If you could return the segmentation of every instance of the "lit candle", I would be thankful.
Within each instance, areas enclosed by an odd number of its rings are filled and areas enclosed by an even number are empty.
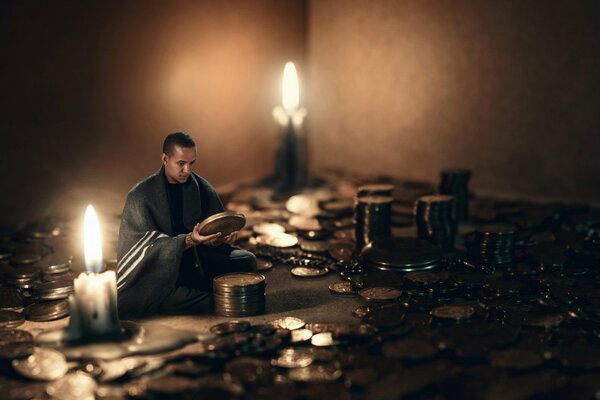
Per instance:
[[[117,305],[116,275],[114,271],[101,272],[103,268],[102,250],[98,220],[93,207],[89,205],[86,210],[84,221],[84,247],[86,272],[82,273],[74,281],[74,294],[70,296],[69,301],[70,311],[69,338],[86,340],[117,337],[120,333],[120,326],[118,318]]]
[[[280,177],[280,183],[282,191],[292,191],[302,187],[306,184],[307,176],[307,167],[304,135],[302,129],[302,125],[307,113],[305,109],[299,107],[300,102],[298,77],[295,66],[292,62],[287,62],[284,68],[282,83],[282,106],[278,106],[273,109],[273,116],[275,120],[281,126],[281,142],[276,155],[275,170],[275,176]]]

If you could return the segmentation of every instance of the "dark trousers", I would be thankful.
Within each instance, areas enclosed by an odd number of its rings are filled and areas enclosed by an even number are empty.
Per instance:
[[[179,275],[176,281],[176,287],[172,289],[170,293],[161,303],[158,309],[158,313],[171,314],[198,314],[212,311],[212,281],[216,276],[231,272],[253,272],[257,271],[256,257],[251,252],[227,245],[222,245],[214,247],[203,246],[197,250],[201,264],[200,268],[183,266],[178,270]]]

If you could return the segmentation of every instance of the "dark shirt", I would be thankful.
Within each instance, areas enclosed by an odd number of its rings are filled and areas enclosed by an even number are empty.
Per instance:
[[[188,233],[188,229],[184,226],[183,219],[183,198],[182,196],[183,184],[172,184],[167,182],[169,204],[173,229],[175,235]],[[180,267],[179,284],[185,284],[189,280],[190,274],[194,275],[197,271],[195,267],[195,258],[193,252],[189,250],[183,252]]]

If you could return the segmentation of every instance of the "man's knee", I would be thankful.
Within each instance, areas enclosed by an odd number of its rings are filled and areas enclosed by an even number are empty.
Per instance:
[[[230,255],[230,259],[235,261],[235,262],[243,271],[252,272],[257,272],[257,265],[256,256],[252,253],[246,250],[240,249],[234,249]]]

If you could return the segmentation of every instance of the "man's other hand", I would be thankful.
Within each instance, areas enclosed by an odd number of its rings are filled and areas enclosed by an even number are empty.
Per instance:
[[[231,245],[237,240],[239,235],[239,231],[235,231],[226,236],[221,239],[221,243],[225,243]]]
[[[192,232],[192,237],[193,241],[197,244],[212,245],[216,245],[222,243],[221,233],[219,232],[211,235],[205,236],[200,235],[198,228],[200,224],[196,224]]]

